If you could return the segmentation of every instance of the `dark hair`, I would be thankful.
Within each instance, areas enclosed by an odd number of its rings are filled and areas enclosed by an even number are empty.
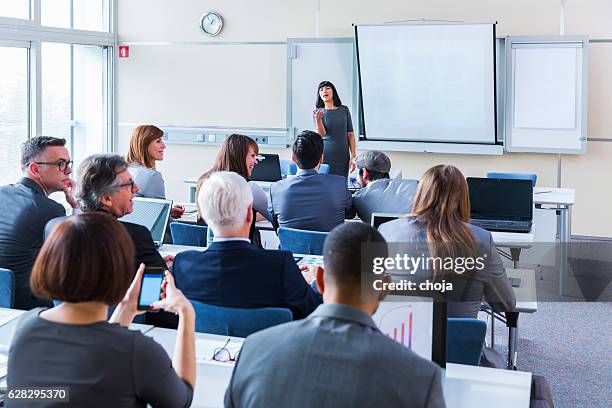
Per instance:
[[[319,162],[323,153],[323,146],[324,146],[322,137],[317,132],[306,130],[298,134],[292,146],[292,151],[299,169],[313,169]]]
[[[124,226],[112,216],[104,213],[94,212],[71,216],[56,226],[45,242],[35,261],[30,278],[30,283],[33,293],[38,297],[73,303],[79,302],[98,301],[108,305],[118,303],[124,296],[135,274],[134,265],[135,259],[133,243]]]
[[[331,82],[327,81],[322,81],[318,86],[317,91],[317,95],[315,107],[318,108],[324,108],[324,103],[319,94],[320,89],[323,87],[330,87],[333,91],[333,103],[335,107],[338,107],[342,105],[342,103],[334,85]]]
[[[200,176],[196,188],[196,197],[198,196],[202,183],[213,173],[219,171],[229,171],[237,173],[248,180],[249,174],[246,162],[250,147],[254,150],[255,154],[259,154],[259,149],[256,141],[246,135],[238,134],[231,134],[225,140],[217,154],[215,162],[212,168]],[[198,211],[198,215],[201,216],[201,211],[197,203]]]
[[[369,225],[362,222],[348,222],[340,225],[332,230],[327,237],[325,241],[323,250],[324,260],[324,269],[326,277],[331,278],[339,288],[349,288],[353,289],[357,288],[361,285],[362,271],[362,257],[366,255],[362,251],[362,244],[367,243],[380,243],[384,244],[387,242],[378,231]],[[384,247],[384,252],[383,256],[386,256],[386,244]],[[380,252],[381,248],[377,247],[377,252]]]
[[[22,170],[25,170],[31,162],[35,161],[45,150],[48,146],[65,146],[66,140],[62,138],[58,138],[47,136],[38,136],[29,139],[22,144],[21,164]]]
[[[155,161],[149,156],[148,149],[149,145],[154,141],[163,137],[163,131],[159,128],[153,125],[140,125],[134,129],[131,137],[129,150],[126,156],[126,161],[131,164],[136,163],[150,169],[155,167]]]
[[[112,185],[116,183],[117,175],[127,169],[128,165],[124,158],[118,155],[106,154],[98,154],[87,157],[80,166],[78,172],[78,176],[77,191],[75,195],[79,203],[81,210],[85,212],[90,211],[95,211],[101,208],[100,200],[103,194],[109,191]]]

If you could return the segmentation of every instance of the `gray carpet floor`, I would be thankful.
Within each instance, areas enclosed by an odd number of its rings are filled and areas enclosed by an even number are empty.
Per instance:
[[[556,302],[538,302],[538,312],[531,314],[521,314],[519,321],[519,351],[517,363],[518,370],[545,376],[551,387],[556,407],[605,408],[612,408],[612,303]],[[496,328],[495,349],[505,356],[507,352],[507,329],[497,321]]]

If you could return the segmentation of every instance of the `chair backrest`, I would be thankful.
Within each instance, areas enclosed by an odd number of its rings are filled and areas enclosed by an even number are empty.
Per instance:
[[[0,307],[7,308],[12,308],[14,303],[14,273],[8,269],[0,268]]]
[[[295,175],[297,172],[297,165],[290,160],[282,159],[280,160],[281,172],[282,176]]]
[[[173,242],[176,245],[185,245],[207,247],[207,226],[196,225],[178,222],[171,222],[170,226]]]
[[[537,174],[531,173],[515,173],[507,172],[509,173],[503,172],[489,172],[486,174],[486,178],[509,179],[531,180],[533,186],[535,187],[537,179]]]
[[[246,337],[251,334],[269,327],[291,321],[293,317],[290,309],[270,307],[253,309],[236,308],[215,306],[192,300],[190,300],[194,307],[196,314],[196,331],[200,332],[238,337]]]
[[[318,172],[324,174],[329,174],[330,168],[331,167],[327,164],[321,164],[319,168]]]
[[[323,255],[323,248],[324,242],[328,234],[327,232],[311,231],[290,228],[280,227],[277,232],[278,234],[281,249],[291,251],[292,253],[314,255]]]
[[[473,365],[478,366],[485,339],[486,331],[486,322],[473,318],[448,318],[447,327],[447,362],[460,364]]]

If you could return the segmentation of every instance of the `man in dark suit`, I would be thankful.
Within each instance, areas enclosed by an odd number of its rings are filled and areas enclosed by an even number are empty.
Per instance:
[[[128,163],[120,155],[100,154],[87,157],[81,165],[78,172],[77,197],[82,212],[95,211],[104,211],[118,218],[133,212],[132,199],[138,191],[138,187],[134,182],[128,170]],[[162,258],[156,248],[148,229],[142,225],[126,222],[121,222],[134,242],[136,262],[134,272],[142,262],[147,266],[164,267],[171,267],[173,256]]]
[[[306,282],[290,252],[284,251],[258,249],[251,244],[248,238],[253,215],[252,208],[253,196],[247,183],[238,173],[226,172],[218,172],[213,174],[203,183],[198,196],[198,201],[203,215],[214,234],[213,243],[204,251],[188,251],[180,253],[176,256],[174,264],[174,275],[176,284],[188,298],[212,305],[239,308],[284,307],[291,309],[295,319],[305,317],[321,303],[321,299]]]
[[[295,177],[290,177],[272,184],[270,191],[269,211],[272,216],[275,228],[284,227],[315,231],[328,231],[343,223],[345,218],[351,218],[355,216],[351,195],[348,190],[346,178],[336,175],[319,173],[318,169],[323,162],[323,140],[319,134],[311,131],[303,131],[297,137],[292,148],[292,159],[297,165],[299,169]]]
[[[14,307],[21,309],[29,309],[39,306],[49,306],[49,300],[38,299],[32,294],[29,284],[30,273],[37,254],[43,244],[43,231],[46,224],[50,219],[67,214],[64,207],[56,201],[48,198],[49,194],[60,191],[64,192],[67,202],[75,208],[76,204],[71,191],[73,183],[70,177],[72,166],[69,153],[65,146],[65,139],[43,136],[31,138],[23,144],[21,163],[23,177],[16,183],[0,187],[0,267],[12,270],[15,276],[15,290]]]

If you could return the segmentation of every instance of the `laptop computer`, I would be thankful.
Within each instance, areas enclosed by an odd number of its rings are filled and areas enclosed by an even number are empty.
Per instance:
[[[251,174],[251,180],[259,182],[275,182],[282,179],[280,162],[278,154],[258,154],[257,159],[258,163],[255,165]]]
[[[145,226],[150,231],[153,241],[158,248],[162,245],[172,206],[172,200],[143,198],[137,197],[133,199],[133,212],[124,216],[118,220],[134,223]]]
[[[372,318],[382,333],[406,347],[421,357],[435,362],[442,368],[446,367],[447,330],[447,316],[446,303],[440,302],[434,302],[434,298],[413,296],[391,295],[382,300]]]
[[[384,223],[394,220],[399,218],[408,217],[408,214],[402,214],[382,213],[372,213],[371,218],[371,226],[377,229]]]
[[[469,190],[471,213],[470,223],[491,231],[528,232],[532,230],[533,207],[533,186],[531,180],[484,178],[467,177]]]

